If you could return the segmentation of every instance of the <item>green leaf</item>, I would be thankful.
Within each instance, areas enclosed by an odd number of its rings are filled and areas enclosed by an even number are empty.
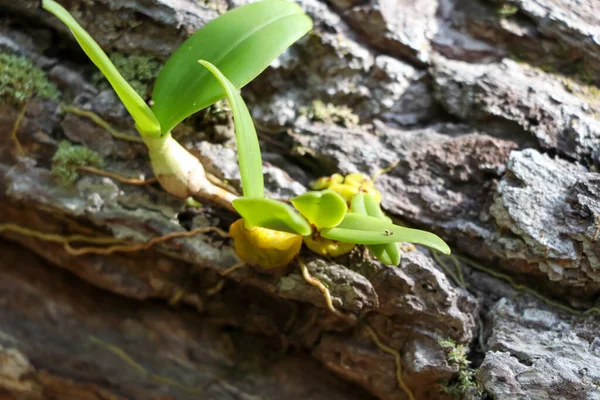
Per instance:
[[[348,208],[345,200],[338,194],[330,190],[324,190],[322,191],[312,191],[291,199],[291,202],[298,211],[312,224],[319,230],[326,228],[336,227],[343,219]]]
[[[430,232],[402,227],[386,222],[377,218],[355,213],[347,213],[342,222],[336,227],[321,231],[321,236],[325,238],[350,243],[369,245],[374,244],[384,244],[396,242],[407,242],[424,245],[437,250],[445,254],[450,254],[450,248],[443,240],[436,235]]]
[[[238,89],[244,86],[261,73],[282,52],[312,28],[312,21],[297,4],[283,0],[265,0],[246,5],[227,12],[207,24],[184,42],[181,46],[168,60],[159,74],[154,90],[152,108],[161,124],[162,132],[166,133],[187,117],[223,98],[225,94],[221,86],[208,71],[197,71],[197,60],[202,59],[214,64],[232,83]]]
[[[401,259],[401,254],[397,243],[391,243],[384,245],[377,245],[369,246],[369,249],[383,262],[388,265],[399,266]],[[367,215],[378,218],[386,222],[391,223],[391,220],[382,212],[380,205],[373,195],[365,194],[364,199]],[[372,250],[371,247],[375,247]]]
[[[371,195],[360,192],[351,199],[351,206],[352,212],[377,218],[384,221],[388,222],[386,217],[380,207],[375,198]],[[401,254],[397,243],[367,245],[367,247],[371,253],[375,255],[380,261],[387,265],[399,265],[401,258]]]
[[[255,198],[241,197],[232,202],[233,206],[243,218],[245,222],[251,226],[255,226],[280,231],[298,234],[304,236],[309,236],[312,232],[311,225],[289,205],[280,201],[264,198]]]
[[[235,126],[235,130],[242,187],[244,196],[249,197],[264,197],[264,180],[262,170],[262,161],[258,139],[252,119],[247,107],[243,99],[231,82],[211,63],[203,59],[198,62],[205,67],[215,76],[222,86],[225,92],[232,110]]]
[[[52,0],[42,0],[42,7],[60,19],[70,30],[83,50],[107,79],[127,109],[134,119],[141,134],[159,136],[161,131],[159,121],[149,107],[139,95],[122,76],[101,48],[94,40],[61,5]]]

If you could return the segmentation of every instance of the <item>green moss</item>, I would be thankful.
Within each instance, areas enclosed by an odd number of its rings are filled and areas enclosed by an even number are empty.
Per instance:
[[[201,111],[201,119],[200,123],[204,125],[224,125],[228,124],[232,119],[232,113],[231,109],[229,105],[225,100],[221,100]]]
[[[344,105],[340,106],[336,106],[330,103],[325,104],[320,100],[313,100],[311,107],[302,107],[299,113],[314,121],[318,121],[332,125],[338,125],[346,127],[353,127],[358,125],[360,121],[358,116],[354,113],[352,109]]]
[[[582,84],[576,82],[572,79],[568,77],[563,77],[561,81],[564,87],[568,92],[572,93],[583,100],[595,106],[600,106],[600,88],[594,85],[590,85]],[[592,110],[592,115],[595,114]]]
[[[220,13],[223,13],[227,11],[227,3],[225,2],[219,2],[212,0],[196,0],[197,4],[204,7],[214,10]]]
[[[124,55],[120,53],[111,53],[109,57],[117,69],[138,94],[144,97],[150,96],[155,81],[162,66],[160,62],[153,57],[134,55]],[[97,71],[92,77],[92,82],[102,89],[106,89],[110,87],[108,82],[101,72]]]
[[[445,339],[439,338],[438,343],[443,347],[446,352],[446,360],[449,365],[458,367],[458,373],[453,379],[446,381],[442,384],[442,391],[447,394],[456,398],[460,398],[465,394],[472,391],[476,391],[481,395],[482,390],[480,389],[475,381],[475,371],[470,366],[470,362],[467,358],[467,350],[465,346],[460,344],[456,344],[452,339]]]
[[[26,58],[5,53],[0,53],[0,103],[16,105],[21,105],[27,100],[34,97],[58,99],[59,93],[55,85],[49,81],[44,71],[34,66],[32,62]]]
[[[74,145],[67,141],[62,141],[59,145],[57,151],[53,157],[52,164],[51,175],[57,179],[64,187],[71,187],[79,177],[78,166],[89,166],[99,168],[103,167],[103,161],[100,155],[88,148],[83,146]]]
[[[516,6],[511,4],[505,3],[501,5],[496,9],[496,13],[502,17],[506,18],[507,17],[515,15],[519,10],[520,9]]]

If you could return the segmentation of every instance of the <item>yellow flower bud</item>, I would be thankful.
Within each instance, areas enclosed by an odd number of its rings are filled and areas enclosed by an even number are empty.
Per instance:
[[[359,173],[353,173],[346,175],[343,183],[358,188],[362,188],[364,192],[369,188],[374,188],[374,184],[369,177],[363,174]]]
[[[355,187],[350,185],[344,184],[334,184],[329,187],[329,189],[337,193],[343,197],[346,201],[346,202],[350,202],[353,196],[357,193],[358,193],[358,188]]]
[[[272,269],[282,267],[288,265],[300,251],[302,244],[302,236],[258,227],[249,230],[245,227],[243,219],[239,219],[230,226],[229,233],[233,239],[235,252],[242,260],[251,265],[266,269]]]
[[[344,181],[344,177],[338,173],[336,173],[328,177],[321,177],[311,184],[312,189],[317,190],[321,190],[329,188],[331,185],[336,184],[342,183]]]
[[[378,189],[374,189],[374,188],[370,191],[365,192],[373,196],[377,203],[381,203],[381,197],[382,197],[381,193]]]
[[[309,249],[315,253],[322,256],[336,257],[347,253],[351,251],[355,246],[355,244],[345,243],[327,239],[320,237],[314,238],[311,236],[304,237],[304,242]]]

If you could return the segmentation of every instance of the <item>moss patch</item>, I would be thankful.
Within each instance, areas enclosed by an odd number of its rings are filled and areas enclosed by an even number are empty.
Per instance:
[[[0,103],[16,105],[20,105],[29,99],[35,97],[54,99],[58,99],[59,93],[55,85],[49,81],[45,72],[33,65],[31,61],[24,57],[4,53],[0,53]]]
[[[438,342],[446,352],[446,361],[451,366],[455,366],[459,369],[457,375],[452,379],[447,381],[442,384],[442,391],[447,394],[455,398],[461,398],[466,394],[470,392],[476,392],[480,395],[482,391],[474,380],[475,372],[470,366],[470,362],[467,358],[467,350],[465,346],[460,344],[456,344],[452,339],[443,339],[439,338]]]
[[[103,164],[103,160],[100,155],[87,147],[75,145],[67,141],[62,141],[59,145],[57,151],[53,157],[52,164],[51,175],[58,180],[64,187],[70,187],[75,183],[79,176],[78,166],[89,166],[97,168],[102,168]]]
[[[332,125],[338,125],[346,127],[354,127],[358,125],[360,121],[358,116],[354,113],[352,109],[344,105],[340,106],[336,106],[330,103],[325,104],[320,100],[313,100],[311,107],[303,107],[299,113],[314,121],[318,121]]]
[[[128,83],[132,86],[135,91],[143,97],[149,97],[151,93],[154,84],[162,65],[159,61],[152,57],[135,55],[124,55],[120,53],[111,53],[109,57],[117,69]],[[109,83],[99,70],[92,77],[93,83],[101,89],[107,89],[111,87]]]
[[[519,11],[518,7],[512,4],[504,3],[497,7],[496,12],[498,15],[504,18],[509,17],[514,15]]]

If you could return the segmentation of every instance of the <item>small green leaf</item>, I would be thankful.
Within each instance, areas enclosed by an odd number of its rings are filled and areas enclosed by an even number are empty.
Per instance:
[[[152,108],[161,124],[162,132],[166,133],[187,117],[223,98],[225,93],[220,85],[208,71],[197,71],[197,60],[202,59],[214,64],[232,83],[238,89],[244,86],[261,73],[278,56],[287,48],[312,28],[312,21],[297,4],[283,0],[265,0],[246,5],[232,10],[211,21],[186,40],[168,60],[159,74],[154,88]]]
[[[252,119],[244,100],[233,85],[214,65],[207,61],[201,60],[198,62],[208,69],[217,79],[224,89],[232,111],[234,120],[242,187],[244,196],[249,197],[264,197],[264,180],[262,170],[262,161],[258,139]]]
[[[384,221],[388,222],[377,201],[372,195],[359,192],[351,199],[351,206],[352,212],[378,218]],[[401,258],[401,254],[397,243],[367,245],[367,247],[371,253],[383,263],[387,265],[399,265]]]
[[[324,190],[322,191],[311,191],[291,199],[291,202],[298,211],[312,224],[319,230],[326,228],[336,227],[343,219],[348,208],[345,200],[338,194],[330,190]]]
[[[298,234],[304,236],[309,236],[312,232],[310,224],[290,206],[285,203],[271,199],[263,198],[253,198],[241,197],[232,202],[233,206],[243,218],[245,222],[251,226],[255,226],[280,231]]]
[[[377,218],[355,213],[347,213],[342,222],[336,227],[321,231],[321,236],[325,238],[350,243],[369,245],[374,244],[384,244],[398,242],[407,242],[424,245],[437,250],[445,254],[450,254],[450,248],[443,240],[436,235],[430,232],[402,227],[386,222]]]
[[[94,40],[61,5],[52,0],[42,0],[42,7],[60,19],[71,31],[81,47],[91,60],[100,70],[107,79],[135,121],[140,133],[155,136],[159,136],[161,131],[159,122],[155,115],[144,101],[122,76],[112,63],[109,58]]]
[[[368,215],[367,212],[365,203],[364,199],[365,197],[363,192],[358,192],[352,197],[351,202],[351,210],[352,212],[364,215]]]

